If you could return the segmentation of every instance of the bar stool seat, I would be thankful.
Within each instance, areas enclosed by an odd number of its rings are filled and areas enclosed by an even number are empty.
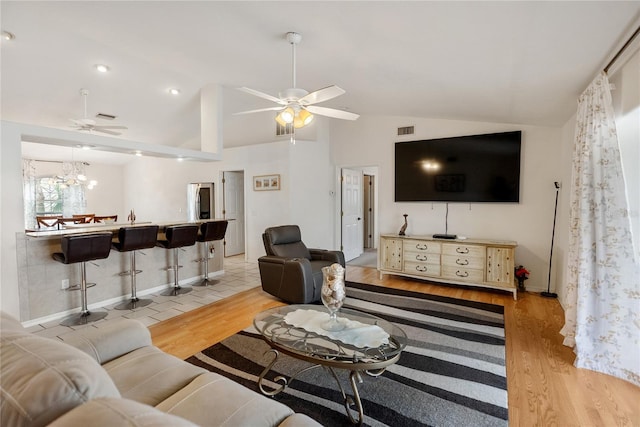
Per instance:
[[[153,302],[151,299],[138,299],[136,292],[136,275],[143,271],[136,269],[136,251],[155,247],[157,242],[159,226],[155,225],[148,226],[126,227],[121,227],[118,232],[118,239],[112,241],[112,248],[120,252],[130,252],[130,269],[120,274],[123,275],[129,275],[131,284],[131,298],[127,301],[113,307],[118,310],[128,310],[149,305]]]
[[[61,237],[61,245],[62,251],[52,254],[53,259],[64,264],[71,264],[80,263],[81,269],[81,282],[79,286],[68,289],[73,290],[79,289],[81,292],[81,309],[80,313],[69,317],[62,321],[60,325],[67,326],[74,326],[81,325],[96,321],[106,317],[108,313],[103,311],[97,311],[89,312],[87,302],[87,288],[96,284],[87,284],[86,277],[86,262],[101,259],[108,258],[111,247],[112,233],[93,233],[91,234],[85,234],[66,236]]]
[[[204,263],[205,269],[204,280],[200,283],[193,286],[208,286],[216,284],[220,281],[216,280],[210,280],[208,277],[208,260],[215,254],[213,245],[209,246],[208,242],[216,241],[224,239],[226,231],[228,225],[228,221],[211,221],[202,223],[196,240],[204,245],[205,249],[205,256],[195,261]],[[213,254],[210,258],[209,254]]]
[[[164,238],[158,238],[157,245],[166,249],[173,249],[174,259],[174,264],[166,269],[174,271],[174,285],[172,289],[161,294],[164,296],[175,296],[191,292],[191,287],[184,288],[179,285],[178,273],[180,266],[178,260],[178,250],[183,247],[192,246],[195,244],[199,228],[198,225],[177,225],[173,226],[167,226],[164,233]]]

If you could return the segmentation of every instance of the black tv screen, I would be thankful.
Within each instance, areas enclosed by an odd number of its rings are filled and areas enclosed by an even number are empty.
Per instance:
[[[431,201],[436,202],[519,202],[521,141],[521,131],[445,138],[407,142],[396,142],[395,147],[395,202]]]

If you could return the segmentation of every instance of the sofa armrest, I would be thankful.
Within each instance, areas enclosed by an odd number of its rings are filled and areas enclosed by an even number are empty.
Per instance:
[[[339,263],[343,267],[345,267],[345,259],[343,251],[336,251],[320,249],[309,249],[311,256],[312,260],[318,260],[327,261],[335,263]]]
[[[139,348],[152,345],[151,336],[147,327],[137,320],[129,319],[123,319],[112,323],[109,322],[97,328],[84,328],[62,336],[62,340],[88,354],[96,360],[101,365]]]

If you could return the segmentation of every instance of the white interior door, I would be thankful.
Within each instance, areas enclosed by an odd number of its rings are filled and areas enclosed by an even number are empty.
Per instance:
[[[346,262],[359,256],[363,253],[363,224],[362,217],[363,195],[363,175],[362,171],[342,169],[341,176],[341,195],[342,213],[341,217],[342,237],[342,250],[344,253]]]
[[[244,171],[225,171],[223,174],[223,217],[229,221],[225,238],[225,256],[231,256],[241,254],[245,252],[244,192]]]

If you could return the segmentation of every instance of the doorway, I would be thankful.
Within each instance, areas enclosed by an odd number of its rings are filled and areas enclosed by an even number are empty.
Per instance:
[[[244,190],[244,171],[223,171],[222,183],[223,189],[222,214],[224,219],[228,219],[228,226],[224,241],[224,256],[227,257],[245,253],[245,211],[244,207],[245,203]]]
[[[340,168],[340,174],[341,204],[339,209],[340,219],[340,234],[341,248],[345,255],[345,261],[353,260],[367,253],[375,252],[377,241],[376,235],[377,225],[377,190],[376,186],[378,173],[378,167],[372,166],[370,167],[362,167]]]

